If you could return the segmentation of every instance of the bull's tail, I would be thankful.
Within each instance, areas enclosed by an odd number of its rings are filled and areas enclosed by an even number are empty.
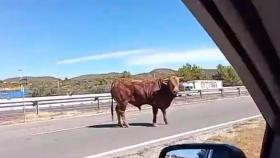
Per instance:
[[[114,100],[114,93],[113,93],[116,80],[112,82],[111,87],[111,98],[112,96],[111,105],[111,113],[112,121],[114,121],[114,104],[113,106]]]
[[[114,121],[114,114],[113,103],[114,101],[112,96],[111,107],[111,113],[112,121]]]

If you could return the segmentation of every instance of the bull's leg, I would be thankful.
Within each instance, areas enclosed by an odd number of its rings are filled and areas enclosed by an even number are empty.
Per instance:
[[[125,113],[125,111],[123,111],[122,115],[123,125],[128,128],[129,126],[129,125],[126,120]]]
[[[123,127],[122,122],[121,124],[121,120],[120,111],[119,104],[117,104],[116,109],[117,116],[118,122],[118,126]]]
[[[123,122],[123,126],[125,127],[129,127],[129,125],[126,120],[125,113],[126,108],[128,104],[129,103],[124,103],[120,108],[120,115]]]
[[[167,126],[168,122],[166,116],[166,109],[161,109],[163,116],[164,121]]]
[[[157,126],[157,118],[158,108],[153,106],[153,126]]]

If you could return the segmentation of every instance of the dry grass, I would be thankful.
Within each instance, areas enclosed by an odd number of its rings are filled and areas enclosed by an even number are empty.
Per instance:
[[[101,113],[104,113],[108,111],[102,110],[91,110],[85,111],[87,112],[74,110],[73,111],[55,112],[40,112],[38,116],[36,113],[32,113],[30,112],[26,113],[25,122],[29,122],[44,121],[56,119],[67,118],[80,117],[85,116],[89,116]],[[23,114],[19,116],[15,116],[7,119],[3,119],[0,121],[0,125],[7,125],[12,124],[23,123],[24,122],[24,118]]]
[[[265,128],[265,120],[256,119],[255,120],[251,120],[246,122],[245,123],[233,126],[233,128],[225,133],[210,137],[208,140],[211,141],[223,143],[233,144],[233,145],[238,147],[243,150],[247,157],[248,158],[259,158],[260,156],[262,142]]]

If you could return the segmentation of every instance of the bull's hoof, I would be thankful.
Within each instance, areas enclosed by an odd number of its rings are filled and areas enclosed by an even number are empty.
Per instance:
[[[122,128],[124,127],[122,123],[121,125],[119,122],[118,126]]]
[[[153,127],[157,127],[158,126],[157,123],[153,123],[152,125]]]
[[[123,126],[127,128],[129,128],[131,126],[127,123],[126,122]]]

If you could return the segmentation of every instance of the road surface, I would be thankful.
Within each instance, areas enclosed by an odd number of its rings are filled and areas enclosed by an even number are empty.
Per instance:
[[[152,114],[151,110],[139,111],[127,113],[127,118],[132,128],[118,128],[115,122],[111,123],[111,116],[107,114],[85,117],[81,117],[69,119],[56,120],[38,123],[34,123],[8,126],[4,126],[0,127],[0,157],[40,158],[51,157],[80,158],[101,153],[119,148],[128,146],[180,133],[202,128],[219,124],[259,114],[254,102],[250,97],[242,97],[238,98],[231,98],[202,103],[190,104],[182,106],[173,106],[168,109],[168,113],[169,125],[163,125],[163,121],[161,117],[161,112],[157,119],[161,125],[157,127],[151,127]]]

